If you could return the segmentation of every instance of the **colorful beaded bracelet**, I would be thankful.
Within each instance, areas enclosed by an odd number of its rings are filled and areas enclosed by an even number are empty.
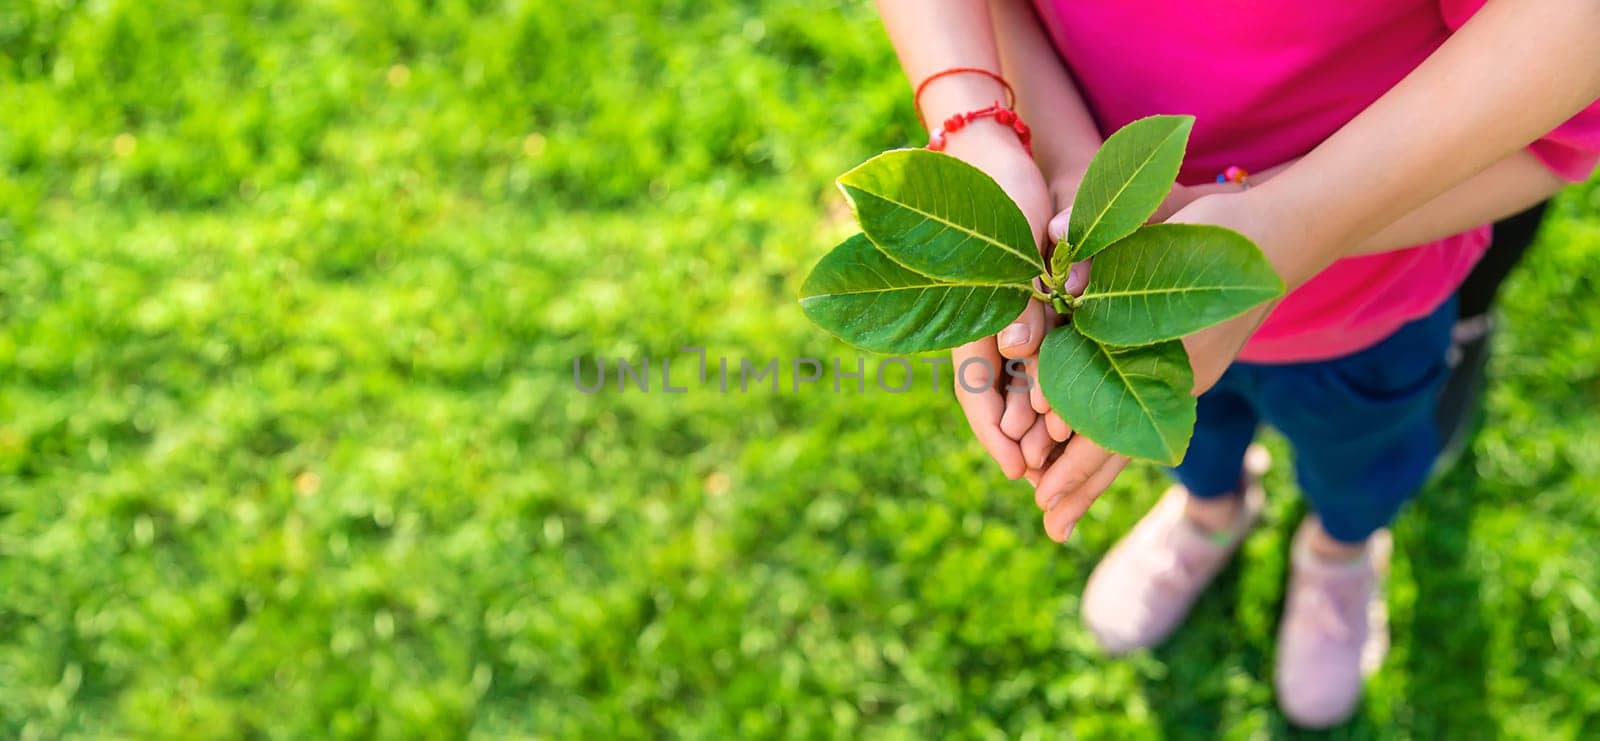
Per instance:
[[[1232,182],[1239,185],[1244,189],[1248,189],[1250,185],[1248,172],[1242,168],[1237,166],[1230,166],[1217,176],[1216,181],[1218,183]]]

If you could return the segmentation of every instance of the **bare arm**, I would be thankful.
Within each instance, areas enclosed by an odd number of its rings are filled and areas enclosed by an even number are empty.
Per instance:
[[[1523,149],[1493,164],[1478,174],[1448,190],[1383,228],[1358,245],[1339,252],[1344,257],[1372,254],[1396,250],[1434,241],[1514,215],[1556,194],[1569,183],[1555,174],[1528,150]],[[1203,195],[1237,193],[1239,188],[1232,184],[1207,184],[1188,188],[1192,197],[1184,199],[1185,204]],[[1254,182],[1265,183],[1293,166],[1294,161],[1251,175]]]
[[[1041,23],[1027,0],[992,0],[990,7],[1002,68],[1015,89],[1019,114],[1033,126],[1034,155],[1058,204],[1069,202],[1089,161],[1102,142],[1098,129],[1072,78],[1058,56]]]
[[[1000,73],[1000,56],[988,5],[984,0],[878,0],[880,15],[910,83],[915,87],[935,73],[955,67],[974,67]],[[955,392],[974,434],[1010,479],[1022,477],[1031,467],[1018,440],[1034,423],[1026,404],[1008,404],[1006,382],[998,337],[987,337],[952,350],[953,367],[976,371],[955,383]],[[944,152],[976,166],[995,179],[1027,217],[1037,242],[1042,240],[1051,211],[1051,198],[1040,171],[1011,129],[986,118],[971,123],[946,139]],[[951,115],[982,108],[1006,96],[1000,83],[982,74],[954,74],[932,81],[923,94],[919,113],[930,126],[937,126]],[[1034,300],[1023,316],[1035,318],[1042,309]],[[1010,337],[1009,328],[1000,337]],[[982,362],[967,365],[972,358]]]
[[[1492,0],[1399,84],[1302,159],[1258,187],[1239,193],[1201,197],[1172,217],[1173,221],[1224,225],[1253,237],[1291,288],[1300,285],[1339,258],[1355,254],[1409,215],[1426,209],[1416,222],[1459,232],[1449,221],[1480,223],[1492,211],[1509,212],[1539,195],[1541,175],[1518,152],[1600,97],[1600,44],[1594,43],[1600,24],[1600,0]],[[1061,502],[1046,515],[1046,529],[1062,540],[1126,462],[1080,436],[1074,437],[1037,485],[1036,499]],[[1215,382],[1271,308],[1265,307],[1183,339],[1196,377],[1197,394]],[[1497,167],[1532,182],[1495,193],[1477,177]],[[1428,241],[1429,227],[1414,235],[1391,232],[1389,241]]]
[[[1600,0],[1493,0],[1398,85],[1283,174],[1246,194],[1260,210],[1294,214],[1294,220],[1282,219],[1258,240],[1290,286],[1300,285],[1336,259],[1360,252],[1393,224],[1396,231],[1379,241],[1417,243],[1440,230],[1423,228],[1409,235],[1395,222],[1428,206],[1416,223],[1445,225],[1447,234],[1534,201],[1554,185],[1553,175],[1538,172],[1518,151],[1600,97]],[[1492,168],[1512,181],[1500,185],[1479,178]]]
[[[1016,91],[1018,113],[1033,126],[1034,156],[1047,183],[1055,211],[1060,211],[1072,202],[1089,163],[1102,142],[1100,133],[1072,78],[1027,0],[992,0],[989,4],[1004,70]],[[1031,304],[1018,321],[1028,327],[1027,339],[1000,349],[1005,357],[1026,360],[1030,380],[1029,393],[1008,396],[1008,409],[1003,426],[1009,434],[1016,433],[1030,468],[1030,480],[1037,480],[1031,469],[1041,468],[1056,443],[1066,440],[1071,431],[1058,415],[1051,413],[1035,374],[1038,349],[1045,335],[1059,322],[1053,311],[1041,304]],[[1087,274],[1078,269],[1079,278],[1065,277],[1069,284],[1081,286],[1081,278]],[[1050,224],[1057,225],[1063,219],[1059,213]],[[1031,428],[1022,426],[1030,418],[1036,425]]]
[[[971,0],[881,0],[877,3],[882,21],[899,58],[902,68],[913,86],[935,73],[953,67],[975,67],[998,72],[1000,59],[990,18],[984,3]],[[957,75],[940,80],[929,86],[922,100],[922,114],[932,126],[952,114],[981,107],[1004,97],[1004,90],[996,81],[980,75]]]
[[[1347,254],[1352,255],[1384,252],[1433,241],[1516,214],[1552,196],[1567,184],[1528,151],[1524,149],[1494,164],[1466,181],[1455,186],[1377,232]]]

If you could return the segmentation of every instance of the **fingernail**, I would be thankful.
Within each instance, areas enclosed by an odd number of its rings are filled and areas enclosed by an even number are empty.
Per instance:
[[[1045,510],[1047,513],[1053,510],[1057,504],[1061,501],[1064,496],[1064,493],[1059,493],[1046,502]]]
[[[1067,526],[1061,537],[1061,541],[1064,545],[1068,540],[1075,527],[1075,522]]]
[[[999,348],[1009,348],[1024,344],[1030,340],[1030,329],[1024,322],[1017,322],[1010,325],[999,334],[998,341]]]

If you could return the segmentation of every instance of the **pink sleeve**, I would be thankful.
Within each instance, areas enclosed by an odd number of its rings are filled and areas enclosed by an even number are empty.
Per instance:
[[[1599,99],[1542,138],[1529,145],[1528,149],[1559,177],[1574,182],[1581,182],[1590,177],[1600,160],[1600,101]],[[1451,31],[1460,28],[1487,0],[1439,0],[1441,19]]]
[[[1600,161],[1600,101],[1582,111],[1576,116],[1527,148],[1557,175],[1571,182],[1582,182],[1589,178]]]

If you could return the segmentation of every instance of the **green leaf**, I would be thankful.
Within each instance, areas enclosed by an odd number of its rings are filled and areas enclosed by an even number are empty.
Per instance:
[[[938,281],[902,267],[884,255],[862,234],[847,239],[822,259],[807,278],[801,290],[800,302],[807,316],[818,325],[853,345],[878,352],[920,352],[954,347],[1000,331],[1021,314],[1031,294],[1029,284],[957,284]]]
[[[1086,337],[1068,324],[1051,331],[1040,348],[1039,378],[1045,398],[1068,425],[1110,451],[1175,466],[1184,456],[1196,417],[1192,372],[1182,344],[1174,341],[1140,347],[1111,347]]]
[[[1074,250],[1068,261],[1085,260],[1132,232],[1147,221],[1169,194],[1179,171],[1194,118],[1190,116],[1149,116],[1130,123],[1114,133],[1094,155],[1074,198],[1067,237]]]
[[[1222,227],[1187,224],[1162,224],[1143,227],[1106,250],[1094,261],[1087,287],[1074,314],[1074,323],[1082,333],[1106,344],[1139,345],[1182,337],[1236,316],[1253,307],[1283,295],[1284,284],[1259,249],[1247,237]]]
[[[839,187],[852,204],[863,231],[885,254],[910,269],[941,280],[995,283],[1026,282],[1045,270],[1031,228],[1022,212],[993,179],[978,169],[946,154],[918,149],[900,149],[879,154],[839,177]]]

